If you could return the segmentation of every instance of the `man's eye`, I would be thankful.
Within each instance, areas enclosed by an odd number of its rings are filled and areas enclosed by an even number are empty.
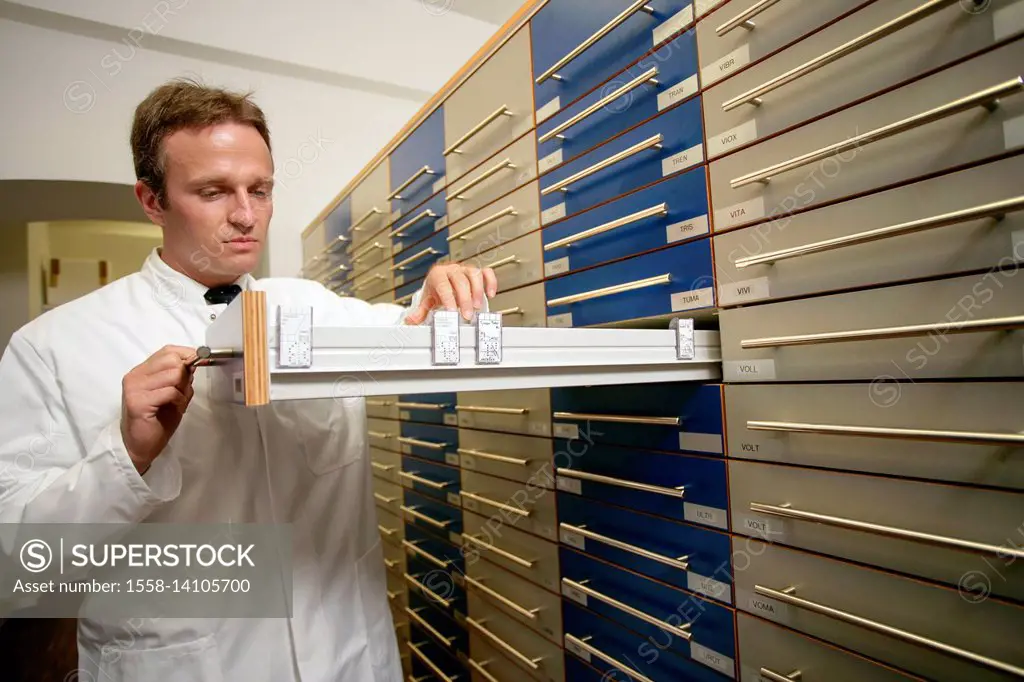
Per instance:
[[[265,198],[271,194],[268,190],[259,190],[253,190],[251,193],[258,197]]]
[[[200,192],[201,197],[206,198],[214,198],[220,194],[220,192],[216,190],[205,190]]]

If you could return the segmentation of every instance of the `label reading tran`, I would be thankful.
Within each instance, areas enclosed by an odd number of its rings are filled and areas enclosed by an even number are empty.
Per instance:
[[[775,361],[771,359],[761,360],[727,361],[723,362],[723,373],[726,381],[769,381],[776,380]]]
[[[750,51],[749,44],[745,44],[726,55],[720,59],[701,70],[701,75],[702,81],[705,87],[725,77],[734,71],[750,63]]]
[[[546,210],[541,213],[541,224],[545,225],[565,217],[566,215],[566,207],[564,203],[561,203]]]
[[[719,285],[720,305],[729,305],[766,299],[770,297],[769,279],[765,277],[727,283]]]
[[[563,160],[563,149],[559,149],[554,152],[544,157],[538,161],[539,172],[544,173],[561,164]]]
[[[713,158],[729,150],[757,139],[757,129],[756,120],[751,120],[746,123],[726,131],[713,135],[709,135],[708,144],[708,156]]]
[[[654,29],[652,33],[653,37],[653,45],[657,45],[663,42],[679,31],[683,29],[693,22],[693,6],[690,4],[672,17]]]
[[[707,214],[682,222],[675,223],[666,227],[666,239],[669,244],[709,233],[709,224]]]
[[[556,113],[560,110],[560,97],[555,97],[555,98],[536,110],[536,122],[538,125]]]
[[[553,433],[554,437],[572,440],[579,438],[579,429],[577,424],[569,423],[555,423],[553,426]]]
[[[714,289],[709,287],[701,289],[690,291],[675,293],[671,295],[671,310],[674,312],[710,307],[714,305]]]
[[[663,160],[662,163],[662,173],[664,177],[691,167],[702,162],[704,158],[704,149],[702,144],[697,145]]]
[[[568,272],[570,268],[569,256],[554,260],[544,263],[544,269],[545,277],[551,277]]]
[[[684,505],[684,518],[686,521],[722,529],[728,529],[727,514],[725,510],[686,502]]]
[[[659,93],[657,98],[658,106],[658,110],[661,111],[689,97],[697,92],[699,88],[697,75],[695,74],[669,89]]]
[[[732,658],[722,655],[695,642],[691,642],[691,657],[695,661],[733,678],[735,677],[735,664]]]
[[[754,199],[715,211],[714,215],[715,219],[716,229],[720,229],[737,225],[765,217],[765,204],[763,198],[759,197]]]

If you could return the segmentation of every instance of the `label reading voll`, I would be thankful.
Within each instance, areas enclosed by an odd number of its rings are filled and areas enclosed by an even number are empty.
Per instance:
[[[757,198],[715,211],[715,219],[716,229],[737,225],[765,217],[765,206],[763,197],[757,197]]]
[[[696,73],[694,75],[686,79],[669,89],[659,93],[657,98],[658,110],[661,111],[687,98],[696,93],[699,89],[698,79]]]
[[[1003,124],[1005,143],[1006,149],[1013,149],[1024,145],[1024,116],[1018,116],[1014,118],[1006,121]]]
[[[706,67],[701,70],[701,78],[705,88],[706,87],[730,74],[734,71],[750,63],[750,51],[749,44],[745,44]]]
[[[669,244],[709,233],[709,224],[707,215],[703,215],[686,221],[675,223],[666,227],[666,239]]]
[[[732,599],[731,590],[729,584],[704,576],[692,572],[687,574],[687,585],[689,590],[728,603],[732,603]]]
[[[570,268],[569,256],[554,260],[544,263],[544,269],[545,277],[550,277],[568,272]]]
[[[1012,258],[1017,261],[1024,261],[1024,230],[1019,230],[1011,234],[1012,250]]]
[[[723,454],[723,439],[721,434],[709,433],[679,432],[679,446],[681,450],[703,452],[715,454]]]
[[[693,22],[693,8],[692,4],[686,7],[669,19],[654,29],[652,33],[653,37],[653,45],[658,45]]]
[[[445,414],[443,417],[443,424],[451,426],[458,426],[458,419],[456,414]]]
[[[569,423],[555,423],[553,426],[553,433],[554,437],[572,440],[579,438],[579,429],[577,424]]]
[[[686,521],[722,529],[728,529],[727,517],[727,513],[724,509],[720,509],[686,502],[684,504],[684,518]]]
[[[723,373],[726,381],[770,381],[776,379],[775,361],[771,359],[758,360],[728,361],[723,362]]]
[[[580,534],[563,529],[560,529],[559,536],[561,542],[580,550],[586,550],[586,542],[584,537]]]
[[[569,586],[563,583],[562,586],[562,591],[563,595],[584,606],[587,606],[588,602],[587,595],[575,588]]]
[[[691,641],[691,656],[693,660],[717,671],[731,678],[735,678],[735,663],[732,658],[725,656],[699,644]]]
[[[536,110],[536,122],[538,125],[559,111],[560,107],[560,97],[555,97],[555,98]]]
[[[547,319],[547,326],[553,328],[572,328],[572,313],[558,314],[560,315],[549,316]]]
[[[575,641],[571,640],[566,635],[565,640],[565,649],[576,656],[588,663],[591,663],[591,656],[589,652],[578,645]]]
[[[756,120],[752,120],[724,132],[708,136],[708,157],[713,158],[729,150],[757,139],[757,129]]]
[[[445,460],[448,465],[456,466],[460,466],[460,461],[458,453],[445,453]]]
[[[554,152],[544,157],[538,161],[539,172],[544,173],[553,168],[561,164],[563,160],[563,149],[559,149]]]
[[[785,539],[786,533],[785,521],[777,519],[769,519],[765,517],[744,515],[736,519],[736,525],[735,530],[744,534],[765,540],[767,542],[780,541]]]
[[[556,479],[556,489],[578,495],[582,494],[582,488],[581,481],[577,479],[562,476],[558,476]]]
[[[560,219],[566,217],[566,207],[564,203],[561,203],[557,205],[545,210],[541,214],[541,224],[544,225]]]
[[[446,176],[442,175],[439,179],[434,182],[432,189],[432,193],[436,194],[446,187]]]
[[[749,439],[741,440],[730,446],[731,456],[756,458],[779,457],[783,451],[783,444],[781,439],[773,438],[763,438],[755,441]]]
[[[770,297],[769,279],[766,277],[758,278],[734,282],[730,282],[719,285],[720,305],[729,305],[766,299]]]
[[[671,310],[674,312],[710,307],[714,305],[714,289],[710,287],[696,290],[675,293],[670,296]]]
[[[700,163],[704,160],[704,149],[702,144],[697,145],[663,160],[662,163],[662,171],[663,177],[684,170]]]
[[[1024,0],[1018,0],[1005,5],[991,13],[992,17],[994,29],[994,41],[998,42],[1011,35],[1024,31]]]
[[[447,493],[446,497],[449,504],[453,506],[459,507],[462,503],[461,496],[453,493]]]

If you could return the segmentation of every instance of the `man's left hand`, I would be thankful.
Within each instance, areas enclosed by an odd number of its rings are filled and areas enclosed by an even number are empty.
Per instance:
[[[423,295],[418,307],[406,316],[406,324],[420,324],[425,321],[431,310],[441,307],[450,311],[460,310],[463,317],[467,320],[472,319],[474,311],[483,309],[484,297],[491,298],[497,293],[497,279],[493,269],[461,264],[434,265],[427,276],[424,284]]]

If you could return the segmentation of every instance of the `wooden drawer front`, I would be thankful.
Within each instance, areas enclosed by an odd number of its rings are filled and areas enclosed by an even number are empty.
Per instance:
[[[765,223],[714,235],[717,286],[720,305],[727,306],[860,287],[981,270],[1024,259],[1024,197],[1019,180],[1024,174],[1024,154],[788,217],[779,223]]]
[[[439,193],[406,215],[398,218],[392,226],[386,236],[390,239],[391,249],[390,253],[394,261],[399,261],[419,251],[415,246],[435,233],[444,229],[447,222],[445,196]]]
[[[1021,511],[1024,507],[1024,494],[854,474],[822,471],[730,459],[729,468],[733,531],[936,580],[955,586],[967,574],[997,566],[1003,578],[992,583],[991,593],[1020,599],[1024,596],[1024,549],[1020,549]],[[913,533],[931,534],[931,541],[922,540]]]
[[[395,451],[400,451],[400,445],[397,439],[401,434],[401,423],[395,419],[384,419],[373,417],[368,417],[367,422],[368,435],[371,447]]]
[[[523,27],[482,64],[469,78],[447,97],[444,108],[447,175],[449,184],[456,181],[534,127],[533,89],[530,54],[531,45],[529,25]]]
[[[494,269],[498,282],[498,292],[502,292],[515,288],[541,281],[544,277],[540,231],[535,231],[517,239],[463,261],[481,268],[489,267]]]
[[[1000,0],[983,12],[967,13],[958,2],[930,3],[919,0],[891,0],[871,4],[708,90],[703,97],[708,128],[708,158],[712,158],[876,93],[988,47],[1000,39],[1024,30],[1024,20],[1014,28],[1003,26],[997,7],[1005,7],[1018,0]],[[861,47],[815,70],[812,66],[819,57],[858,40]],[[882,38],[871,41],[878,28],[888,25],[902,26]],[[781,76],[801,73],[786,84],[777,84]],[[746,103],[757,95],[766,106]],[[832,6],[843,3],[817,3]]]
[[[402,480],[398,473],[401,469],[401,464],[402,456],[397,452],[370,447],[370,453],[371,465],[374,476],[389,482],[400,485]]]
[[[543,282],[501,293],[489,300],[489,309],[493,312],[503,312],[503,324],[507,326],[540,327],[546,326],[546,314]]]
[[[863,682],[867,680],[882,682],[920,682],[920,678],[904,674],[854,654],[743,613],[737,613],[737,622],[741,667],[740,682],[762,682],[766,679],[784,678],[794,670],[813,671],[817,679],[833,682]],[[767,670],[775,676],[770,678],[763,677],[761,670]]]
[[[352,224],[350,232],[353,243],[363,243],[369,237],[382,231],[390,223],[389,180],[389,163],[386,157],[352,190]]]
[[[528,184],[537,178],[536,135],[531,131],[494,155],[469,172],[462,178],[447,187],[447,205],[448,223],[452,224],[520,187]]]
[[[401,542],[405,536],[403,520],[399,515],[389,510],[389,507],[385,507],[378,505],[376,508],[378,530],[382,538],[388,543],[392,545],[401,546]]]
[[[492,664],[484,666],[484,670],[510,670],[509,666],[498,663],[503,658],[519,668],[518,675],[506,675],[505,679],[514,680],[521,679],[524,671],[531,679],[558,682],[564,681],[564,665],[563,652],[560,646],[506,615],[503,611],[471,592],[469,596],[469,614],[465,620],[470,638],[470,650],[473,659],[479,663],[490,660]]]
[[[976,275],[721,311],[720,319],[724,377],[728,381],[783,381],[847,379],[1018,377],[1024,375],[1021,349],[1024,344],[1024,332],[1020,328],[1020,317],[1024,310],[1024,277],[1015,276],[1016,270]],[[1005,317],[1011,332],[962,325],[990,324]]]
[[[399,395],[396,405],[399,409],[399,420],[404,421],[453,426],[457,425],[457,417],[454,409],[456,397],[455,393],[425,393],[423,394],[407,394]]]
[[[1007,407],[1024,404],[1024,382],[978,383],[875,383],[865,384],[730,385],[725,387],[729,457],[1000,487],[1024,490],[1024,445],[1019,412]]]
[[[1011,676],[955,655],[945,655],[928,646],[912,644],[893,634],[883,634],[866,622],[862,627],[841,619],[851,615],[1015,666],[1016,678],[1024,675],[1024,649],[1020,645],[1020,634],[1024,625],[1024,608],[955,589],[944,588],[892,574],[737,536],[734,540],[734,555],[741,555],[745,570],[736,570],[738,608],[939,682],[1011,680]],[[786,602],[785,590],[792,587],[796,602]],[[818,609],[825,608],[837,610],[830,615]],[[985,567],[979,560],[975,569]]]
[[[459,465],[457,450],[459,446],[457,428],[442,425],[424,424],[400,421],[401,434],[397,439],[402,453],[412,455],[418,458],[452,466]]]
[[[459,392],[457,408],[460,429],[478,429],[528,435],[551,437],[551,406],[549,389],[522,389],[521,390],[497,391]]]
[[[494,518],[481,516],[465,510],[463,517],[463,547],[468,564],[482,557],[542,587],[554,592],[559,590],[559,574],[558,545],[554,543],[515,529]]]
[[[535,181],[528,184],[449,225],[448,238],[451,244],[450,251],[453,260],[464,261],[539,229],[539,195],[538,185]]]
[[[1024,62],[1024,41],[1019,40],[847,109],[712,161],[709,167],[715,229],[719,231],[755,221],[894,184],[965,164],[984,160],[1024,145],[1021,120],[1024,110],[1019,64]],[[1000,105],[988,111],[980,104],[992,101],[991,91],[1001,93]],[[935,140],[944,141],[937,149]]]
[[[552,441],[548,438],[496,433],[460,428],[459,432],[460,446],[460,465],[464,473],[474,471],[539,487],[552,488],[554,484],[552,465]]]
[[[403,573],[397,573],[390,571],[386,571],[386,580],[389,604],[393,611],[396,610],[402,612],[408,603],[408,588]]]
[[[377,506],[393,513],[399,513],[403,498],[402,486],[398,484],[374,476],[373,481],[374,496]]]
[[[558,540],[556,503],[553,491],[540,487],[526,488],[520,483],[485,475],[477,472],[463,471],[460,493],[463,508],[483,516],[500,519],[504,523],[525,532],[534,534],[554,542]]]
[[[480,597],[509,616],[541,633],[557,644],[562,642],[561,600],[558,596],[482,558],[466,563],[466,589],[470,597],[470,615],[473,615],[473,596]]]
[[[351,267],[350,279],[355,279],[377,265],[388,260],[392,250],[392,241],[387,230],[380,232],[356,247],[350,247],[346,253],[347,264]]]
[[[386,261],[367,269],[365,273],[361,274],[353,279],[347,284],[347,288],[353,297],[363,300],[367,300],[392,290],[395,285],[389,262]]]
[[[399,418],[399,409],[396,404],[398,399],[394,394],[389,396],[380,396],[370,397],[365,399],[367,417],[379,419],[396,420]]]
[[[396,573],[400,578],[406,571],[406,553],[402,546],[396,545],[385,541],[382,545],[384,552],[384,560],[386,569],[391,573]]]

